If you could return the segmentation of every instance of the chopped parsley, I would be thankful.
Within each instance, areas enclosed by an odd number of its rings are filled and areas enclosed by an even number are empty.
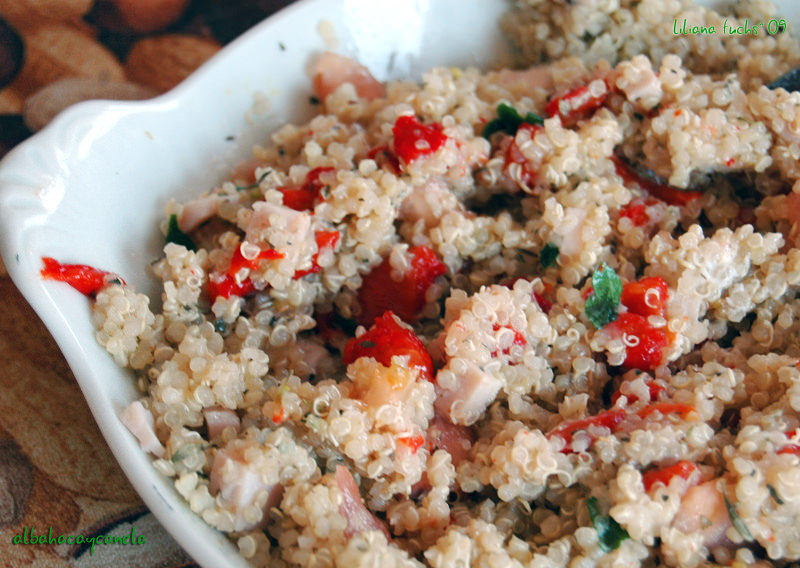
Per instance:
[[[333,312],[333,321],[336,326],[341,329],[346,333],[350,335],[355,335],[358,324],[355,320],[347,318],[343,316],[336,312]]]
[[[513,107],[504,103],[500,103],[497,108],[497,117],[486,124],[482,133],[482,136],[487,139],[493,134],[501,131],[511,135],[515,134],[520,126],[524,123],[535,125],[543,125],[543,118],[529,111],[524,117]]]
[[[172,463],[178,463],[204,450],[207,446],[207,444],[200,442],[190,442],[178,448],[174,453],[171,459]]]
[[[188,250],[196,251],[196,246],[192,239],[187,234],[180,230],[177,219],[177,215],[171,214],[169,218],[166,240],[167,243],[173,243],[184,246]]]
[[[723,490],[723,497],[727,511],[733,526],[746,542],[751,542],[755,540],[744,522],[738,514],[733,503],[732,505]]]
[[[263,180],[271,173],[272,173],[272,169],[266,169],[261,175],[254,183],[246,186],[235,186],[236,191],[244,191],[258,188]]]
[[[780,497],[777,492],[777,491],[772,485],[768,484],[767,487],[770,494],[773,500],[779,505],[783,505],[785,503],[784,502]]]
[[[587,506],[592,524],[598,535],[598,539],[600,547],[604,552],[610,552],[617,549],[624,540],[630,538],[629,533],[623,528],[611,517],[607,515],[601,515],[599,511],[598,501],[596,497],[592,497],[587,500]]]
[[[540,259],[542,266],[546,268],[554,265],[559,255],[560,251],[558,246],[549,242],[545,244],[541,252]]]
[[[585,312],[588,318],[595,327],[599,329],[617,318],[622,290],[621,280],[613,269],[604,263],[592,276],[592,284],[593,290],[587,299],[585,305]]]

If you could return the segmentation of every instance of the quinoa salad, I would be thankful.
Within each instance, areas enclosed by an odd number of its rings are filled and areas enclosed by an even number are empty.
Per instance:
[[[478,567],[789,565],[800,557],[800,94],[775,79],[800,65],[800,46],[785,27],[772,35],[674,34],[673,21],[716,27],[781,18],[772,4],[743,0],[718,13],[686,1],[516,0],[500,23],[519,59],[502,69],[434,68],[417,81],[378,82],[360,63],[333,53],[317,54],[309,81],[318,113],[306,123],[281,126],[220,184],[186,202],[166,204],[163,254],[148,268],[161,284],[160,303],[126,285],[123,276],[45,258],[44,276],[68,281],[91,297],[97,339],[120,365],[131,368],[142,394],[119,417],[198,516],[230,538],[253,566]]]

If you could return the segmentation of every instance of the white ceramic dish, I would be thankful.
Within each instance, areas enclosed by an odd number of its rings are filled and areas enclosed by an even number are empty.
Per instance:
[[[132,103],[91,102],[71,108],[40,133],[11,152],[0,164],[0,250],[13,280],[50,330],[67,360],[110,447],[136,490],[161,523],[202,566],[217,568],[247,566],[233,545],[192,513],[168,480],[159,475],[116,416],[137,395],[131,373],[118,367],[95,340],[86,299],[66,285],[40,279],[41,256],[53,256],[63,262],[83,263],[119,273],[140,291],[155,291],[144,269],[159,253],[161,239],[156,226],[167,198],[195,195],[212,187],[235,162],[249,153],[251,144],[282,123],[310,116],[308,66],[314,55],[328,49],[357,58],[380,79],[415,77],[433,65],[486,65],[499,59],[504,47],[496,22],[508,5],[500,0],[302,0],[270,18],[233,43],[174,91],[151,101]],[[800,4],[785,0],[780,14],[794,25],[800,22]],[[270,109],[264,114],[255,113],[254,101],[266,97]]]
[[[53,335],[66,358],[111,449],[136,490],[163,525],[202,566],[218,568],[247,565],[227,539],[194,515],[167,479],[157,474],[148,458],[117,418],[120,410],[137,397],[132,374],[118,366],[96,341],[89,318],[90,302],[67,285],[40,279],[41,257],[52,256],[63,262],[87,264],[118,273],[143,292],[155,291],[144,269],[159,253],[161,239],[156,226],[168,198],[198,194],[215,185],[237,160],[249,154],[251,144],[282,123],[310,116],[310,81],[305,71],[315,55],[329,48],[365,63],[379,79],[416,77],[433,65],[484,65],[499,58],[503,45],[496,22],[506,3],[494,0],[303,0],[276,14],[227,47],[182,85],[166,95],[143,103],[91,102],[75,106],[58,117],[51,125],[7,155],[0,167],[0,248],[10,276]],[[269,110],[261,115],[255,111],[254,101],[267,98]]]

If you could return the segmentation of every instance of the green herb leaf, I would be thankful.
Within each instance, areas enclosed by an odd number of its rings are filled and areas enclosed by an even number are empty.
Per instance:
[[[511,135],[516,133],[521,124],[525,123],[533,125],[542,125],[544,121],[541,117],[533,113],[529,112],[523,117],[515,108],[504,103],[500,103],[497,108],[497,117],[485,125],[482,136],[487,139],[493,134],[501,131]]]
[[[587,506],[592,524],[598,535],[599,544],[602,550],[606,552],[610,552],[619,548],[621,542],[629,538],[629,533],[618,524],[614,519],[609,516],[600,514],[597,497],[592,497],[587,500]]]
[[[592,279],[593,291],[587,299],[585,305],[585,313],[594,326],[599,329],[617,318],[622,290],[622,283],[615,271],[604,263],[600,269],[593,274]]]
[[[314,431],[318,433],[323,430],[325,425],[325,421],[315,415],[307,415],[304,419],[305,424]]]
[[[358,324],[355,320],[347,318],[341,315],[336,312],[334,312],[333,316],[334,324],[341,329],[346,333],[350,335],[355,335],[356,329],[358,328]]]
[[[254,183],[246,186],[235,186],[237,191],[242,191],[254,189],[258,188],[263,180],[273,171],[270,169],[266,169],[261,175]]]
[[[755,540],[744,522],[738,514],[735,508],[731,503],[723,491],[723,496],[726,508],[732,524],[737,531],[747,543]]]
[[[554,265],[559,255],[560,251],[558,246],[552,243],[548,242],[543,248],[541,252],[540,259],[542,266],[546,268]]]
[[[783,505],[785,503],[784,502],[780,497],[777,492],[777,491],[772,485],[768,484],[767,487],[770,494],[773,500],[779,505]]]
[[[178,448],[174,453],[171,459],[172,463],[178,463],[204,450],[208,446],[204,443],[200,442],[191,442],[193,443],[188,443]]]
[[[166,238],[166,243],[174,243],[183,246],[189,250],[196,251],[196,246],[192,239],[187,234],[180,230],[177,219],[177,215],[173,214],[169,216],[168,228]]]

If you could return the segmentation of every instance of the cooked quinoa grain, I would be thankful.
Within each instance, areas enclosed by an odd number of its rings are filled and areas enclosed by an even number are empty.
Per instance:
[[[770,36],[672,35],[672,21],[721,26],[776,17],[775,8],[759,0],[738,2],[725,13],[679,1],[554,2],[516,0],[501,25],[519,52],[516,70],[432,69],[417,82],[378,83],[356,62],[328,53],[319,58],[313,81],[321,112],[306,123],[279,128],[219,187],[186,203],[169,202],[162,228],[171,235],[152,271],[163,287],[159,309],[120,280],[108,280],[96,295],[92,314],[98,340],[119,364],[133,369],[143,395],[120,416],[195,513],[231,538],[245,558],[258,566],[480,567],[786,565],[800,560],[800,305],[800,94],[764,86],[800,62],[800,47],[788,32]]]

